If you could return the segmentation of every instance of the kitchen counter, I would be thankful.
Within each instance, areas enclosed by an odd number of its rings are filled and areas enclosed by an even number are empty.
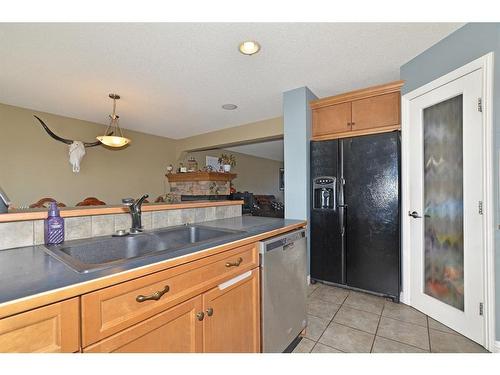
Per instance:
[[[196,223],[200,225],[244,231],[218,239],[168,253],[153,255],[143,258],[129,261],[117,267],[86,273],[78,273],[62,262],[47,254],[43,249],[42,245],[4,250],[0,251],[0,318],[22,311],[59,300],[68,298],[100,288],[135,278],[147,273],[155,272],[195,260],[201,255],[208,256],[223,251],[228,245],[237,246],[256,241],[276,235],[304,226],[305,221],[246,216]]]

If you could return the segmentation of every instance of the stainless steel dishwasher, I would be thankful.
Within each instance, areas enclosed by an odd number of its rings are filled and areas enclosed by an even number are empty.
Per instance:
[[[287,348],[307,325],[306,305],[307,293],[307,241],[305,228],[282,235],[274,237],[260,243],[261,284],[262,312],[262,331],[263,353],[281,353]]]

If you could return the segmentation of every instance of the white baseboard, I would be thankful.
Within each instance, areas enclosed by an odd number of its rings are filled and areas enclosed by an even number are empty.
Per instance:
[[[492,351],[494,353],[500,353],[500,341],[495,341],[494,347]]]
[[[409,305],[409,302],[406,297],[407,297],[407,293],[406,295],[402,290],[400,293],[400,302],[404,304]]]

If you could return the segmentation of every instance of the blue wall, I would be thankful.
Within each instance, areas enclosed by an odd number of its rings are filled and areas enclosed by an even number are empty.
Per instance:
[[[307,219],[309,222],[309,215],[310,201],[309,196],[310,192],[309,173],[309,142],[311,134],[311,111],[309,105],[309,101],[318,98],[306,87],[302,87],[283,93],[283,100],[284,130],[284,154],[285,176],[285,218],[290,219]],[[309,250],[310,248],[308,239],[308,255],[307,257],[308,271],[310,262]]]
[[[494,52],[494,89],[493,108],[494,114],[493,118],[494,124],[494,149],[493,158],[494,162],[493,179],[494,183],[495,231],[496,271],[496,338],[500,340],[500,253],[499,249],[500,243],[500,232],[496,224],[500,223],[499,192],[498,179],[499,167],[498,163],[500,140],[500,23],[471,23],[464,26],[401,67],[400,76],[405,82],[402,93],[407,93],[480,57],[490,52]]]
[[[309,141],[311,133],[311,112],[309,106],[309,101],[318,98],[306,87],[302,87],[283,93],[283,100],[284,130],[284,154],[285,176],[285,218],[292,219],[308,219],[310,202],[309,201]]]

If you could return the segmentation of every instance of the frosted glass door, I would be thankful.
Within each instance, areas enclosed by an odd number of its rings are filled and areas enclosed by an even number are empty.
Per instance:
[[[411,100],[409,106],[409,148],[401,151],[407,155],[409,162],[409,212],[405,212],[409,230],[410,286],[410,304],[435,319],[479,343],[484,343],[484,316],[480,315],[480,307],[484,300],[484,281],[483,265],[484,257],[483,236],[484,218],[479,209],[483,196],[483,164],[482,115],[478,110],[478,99],[482,93],[482,72],[477,70],[424,93]]]
[[[425,238],[424,271],[424,289],[425,293],[460,310],[464,310],[464,276],[463,225],[463,94],[423,109],[424,185],[424,234]]]

